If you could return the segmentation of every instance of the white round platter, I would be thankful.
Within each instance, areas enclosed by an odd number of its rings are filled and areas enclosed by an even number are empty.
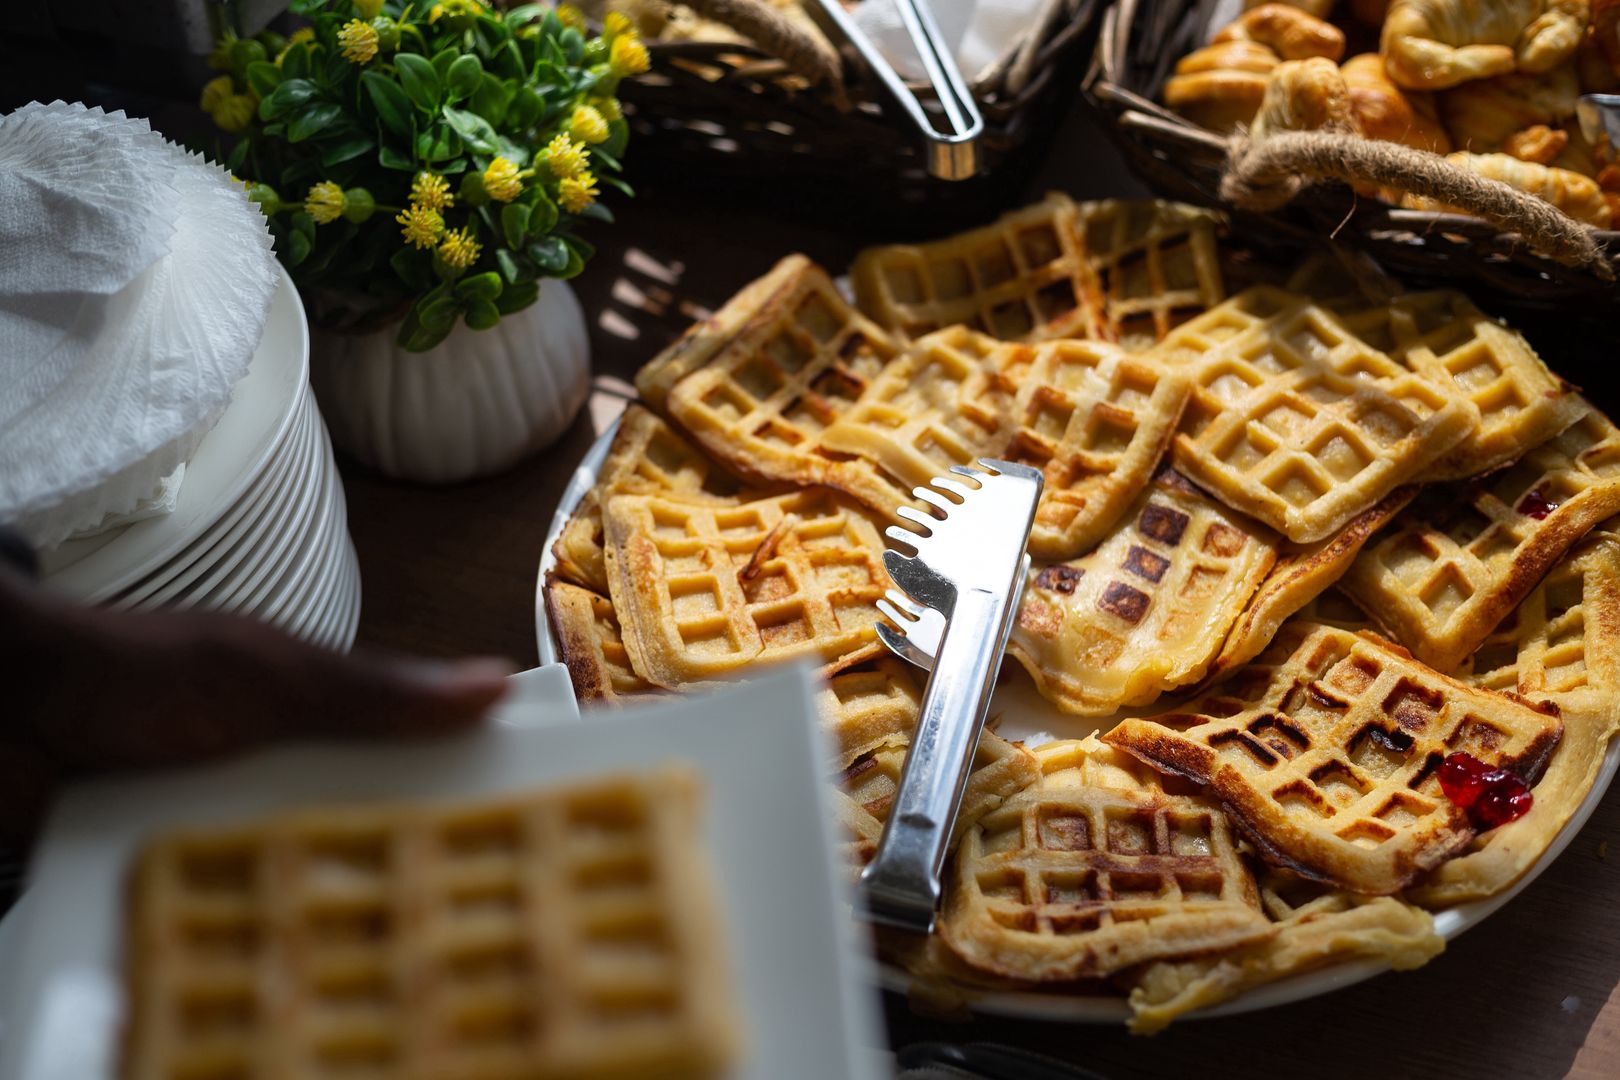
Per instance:
[[[988,715],[1001,718],[995,729],[1003,737],[1036,745],[1055,739],[1076,738],[1111,727],[1117,718],[1084,718],[1065,715],[1043,700],[1019,665],[1007,664],[992,699]],[[1029,1019],[1071,1022],[1122,1023],[1132,1015],[1124,997],[1029,992],[964,990],[960,993],[968,1006],[981,1013]],[[1460,905],[1434,914],[1435,931],[1449,941],[1481,922],[1531,884],[1567,846],[1599,804],[1620,766],[1620,740],[1611,743],[1592,789],[1541,858],[1512,888],[1488,899]],[[1387,963],[1366,961],[1345,963],[1298,975],[1256,988],[1218,1006],[1190,1014],[1188,1018],[1208,1018],[1242,1013],[1296,1002],[1355,984],[1390,969]],[[607,429],[589,449],[564,492],[545,539],[536,588],[535,619],[540,663],[556,663],[559,655],[544,605],[544,579],[555,563],[552,547],[575,507],[594,483],[616,431],[616,424]],[[884,988],[903,993],[912,988],[912,975],[896,967],[882,964],[879,977]],[[1156,706],[1135,711],[1139,716],[1156,712]],[[1445,963],[1444,955],[1432,962]]]

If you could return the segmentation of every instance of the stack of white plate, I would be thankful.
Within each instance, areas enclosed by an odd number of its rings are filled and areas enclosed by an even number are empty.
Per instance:
[[[260,344],[228,407],[187,464],[174,512],[90,537],[71,540],[41,556],[46,586],[91,602],[122,608],[190,607],[238,613],[267,621],[311,642],[345,650],[352,644],[358,624],[361,590],[357,563],[347,527],[344,494],[327,432],[308,387],[308,331],[298,294],[283,272]]]

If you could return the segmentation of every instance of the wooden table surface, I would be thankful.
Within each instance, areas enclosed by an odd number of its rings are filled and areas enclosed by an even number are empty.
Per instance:
[[[949,1023],[914,1016],[904,999],[885,1000],[889,1038],[896,1047],[923,1040],[998,1041],[1048,1053],[1118,1079],[1196,1073],[1207,1077],[1294,1076],[1620,1077],[1620,795],[1611,794],[1557,862],[1519,897],[1418,972],[1386,975],[1304,1003],[1239,1017],[1182,1023],[1151,1039],[1133,1038],[1121,1029],[989,1020]],[[598,394],[565,437],[543,454],[503,475],[459,486],[432,488],[387,481],[344,461],[351,531],[359,554],[365,592],[359,643],[437,656],[500,655],[526,667],[535,663],[534,579],[547,526],[573,466],[620,405],[632,373],[700,313],[715,306],[786,253],[802,250],[837,271],[864,242],[883,240],[798,225],[770,213],[693,206],[649,187],[633,205],[616,204],[619,225],[593,237],[602,249],[576,288],[590,320]],[[1077,115],[1066,121],[1053,162],[1030,185],[1031,198],[1052,187],[1085,197],[1134,192],[1108,145]]]

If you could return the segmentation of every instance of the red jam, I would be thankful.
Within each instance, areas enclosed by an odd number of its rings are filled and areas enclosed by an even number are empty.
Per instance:
[[[1544,520],[1557,508],[1559,504],[1548,499],[1543,489],[1538,487],[1527,493],[1522,499],[1517,508],[1519,513],[1537,520]]]
[[[1490,766],[1466,753],[1449,754],[1438,771],[1438,778],[1442,789],[1449,800],[1467,812],[1473,824],[1482,831],[1496,828],[1523,816],[1533,806],[1533,795],[1520,778],[1509,770]]]

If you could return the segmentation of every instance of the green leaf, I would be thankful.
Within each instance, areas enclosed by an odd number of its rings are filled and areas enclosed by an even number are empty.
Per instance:
[[[628,144],[629,134],[629,125],[623,118],[609,122],[609,137],[600,145],[600,149],[615,158],[622,158]]]
[[[326,51],[321,63],[321,70],[318,77],[329,87],[339,87],[345,82],[348,75],[353,69],[351,62],[339,51],[335,50]]]
[[[604,151],[603,146],[595,146],[590,148],[593,166],[598,174],[604,167],[615,172],[622,171],[622,164],[609,152]]]
[[[306,240],[313,242],[316,227],[313,217],[305,211],[300,210],[291,216],[290,222],[294,231],[304,236]]]
[[[445,80],[451,100],[461,100],[472,96],[480,87],[484,73],[478,57],[474,55],[462,55],[451,64]]]
[[[567,264],[563,270],[555,275],[557,278],[565,280],[573,278],[583,271],[585,264],[585,259],[582,253],[571,245],[567,246],[568,258]]]
[[[388,129],[398,135],[410,137],[413,130],[412,108],[410,99],[398,83],[379,72],[369,71],[361,74],[360,78],[381,120]]]
[[[449,69],[462,54],[459,49],[452,46],[441,50],[433,56],[431,61],[442,86],[447,82]]]
[[[462,152],[461,140],[457,133],[445,124],[435,124],[418,134],[415,144],[415,150],[418,158],[431,163],[439,163],[455,157]]]
[[[521,80],[525,77],[526,72],[521,54],[513,41],[508,40],[497,50],[491,54],[495,70],[502,77]]]
[[[405,93],[418,107],[429,113],[437,112],[442,99],[442,91],[438,75],[431,62],[424,57],[411,53],[400,53],[395,56],[395,68]]]
[[[272,63],[260,61],[252,63],[247,66],[245,77],[249,86],[261,99],[269,96],[284,79],[283,70]]]
[[[492,52],[504,42],[511,39],[512,31],[505,21],[486,15],[481,15],[474,27],[477,38],[485,52]],[[505,20],[510,20],[511,16],[508,12]]]
[[[376,145],[375,139],[363,133],[355,132],[339,137],[322,148],[321,162],[328,167],[360,157],[370,152]]]
[[[414,247],[404,247],[395,251],[389,259],[389,263],[402,282],[415,291],[421,291],[430,288],[433,280],[428,256]]]
[[[497,153],[498,147],[498,137],[492,126],[477,114],[446,105],[442,110],[442,114],[451,127],[475,151],[487,154]]]
[[[487,300],[480,300],[469,303],[465,316],[465,323],[474,330],[484,330],[491,329],[500,322],[501,314],[494,302]]]
[[[611,225],[615,220],[614,216],[610,210],[600,202],[595,202],[584,208],[577,216],[581,218],[598,221]]]
[[[631,186],[620,178],[606,175],[598,175],[597,179],[602,183],[607,185],[621,192],[627,196],[633,198],[635,194]]]
[[[502,275],[508,283],[516,284],[521,278],[521,269],[515,256],[505,248],[497,248],[495,252],[495,259]]]
[[[289,47],[282,56],[280,70],[284,80],[307,78],[310,70],[310,46],[301,42]]]
[[[453,320],[441,329],[430,329],[417,320],[412,320],[402,326],[398,341],[401,346],[408,351],[417,352],[429,351],[443,341],[448,335],[454,324]]]
[[[458,304],[452,296],[443,295],[419,305],[419,318],[424,328],[431,330],[448,330],[453,324],[458,312]]]
[[[559,37],[559,43],[569,65],[578,66],[583,58],[585,50],[585,41],[581,34],[576,30],[570,27],[565,29]]]
[[[302,233],[297,231],[287,234],[283,261],[289,269],[298,267],[309,255],[311,248],[311,240]]]
[[[570,250],[561,238],[550,236],[530,245],[527,252],[545,273],[556,276],[568,266],[571,254]]]
[[[554,202],[541,190],[538,198],[531,203],[531,216],[529,224],[529,234],[538,236],[550,232],[556,225],[560,214]]]
[[[588,242],[573,236],[568,236],[564,238],[571,250],[578,254],[582,261],[589,261],[594,255],[596,251],[595,247]]]
[[[507,27],[519,27],[537,19],[542,19],[553,9],[548,5],[535,3],[521,5],[507,11],[504,17],[504,22]]]
[[[301,142],[326,129],[341,118],[343,111],[339,105],[328,103],[318,103],[309,106],[296,115],[291,121],[288,128],[288,140],[294,143]]]
[[[500,275],[492,270],[466,278],[457,283],[454,289],[454,295],[465,300],[493,301],[502,294],[502,281]]]
[[[385,168],[413,173],[417,171],[417,164],[414,158],[403,153],[391,145],[384,144],[379,147],[378,162]]]
[[[513,92],[504,81],[486,72],[480,76],[480,84],[468,103],[470,110],[481,116],[492,125],[499,125],[506,119],[513,96]]]
[[[505,289],[495,303],[497,308],[502,315],[509,315],[531,305],[538,297],[539,286],[537,282],[531,281]]]
[[[528,229],[531,212],[530,206],[520,203],[510,203],[501,210],[501,220],[502,232],[509,247],[515,249],[521,249]]]
[[[319,94],[318,86],[306,79],[287,79],[276,86],[270,95],[262,99],[260,109],[261,119],[270,120],[282,117],[314,100]]]
[[[238,172],[247,155],[250,145],[247,139],[239,139],[223,162],[226,169],[233,173]]]

